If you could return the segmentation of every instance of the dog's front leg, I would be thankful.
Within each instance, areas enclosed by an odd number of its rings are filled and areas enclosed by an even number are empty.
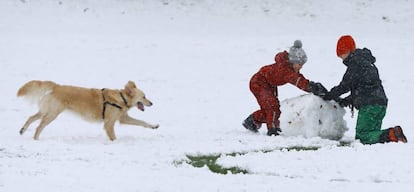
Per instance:
[[[148,128],[156,129],[160,127],[159,126],[158,124],[154,125],[148,123],[141,120],[138,120],[131,117],[126,114],[124,115],[120,118],[120,122],[121,124],[125,124],[141,126]]]
[[[107,134],[107,135],[111,141],[113,141],[117,138],[116,137],[114,130],[115,121],[113,120],[106,120],[104,123],[104,128]]]

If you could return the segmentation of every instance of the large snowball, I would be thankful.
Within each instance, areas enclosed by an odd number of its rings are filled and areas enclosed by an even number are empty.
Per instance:
[[[335,140],[340,140],[348,129],[345,121],[343,118],[345,114],[345,110],[333,101],[326,101],[312,94],[308,94],[285,100],[280,103],[281,107],[280,127],[281,127],[283,135],[288,136],[303,136],[307,138],[314,137],[318,137]]]

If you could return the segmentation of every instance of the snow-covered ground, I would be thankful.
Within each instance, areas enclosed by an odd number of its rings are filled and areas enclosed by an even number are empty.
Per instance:
[[[376,0],[362,0],[334,1],[330,0],[308,1],[293,0],[267,1],[230,0],[226,1],[145,0],[61,1],[0,0],[0,86],[2,90],[0,111],[0,191],[100,191],[280,191],[376,191],[409,190],[414,187],[414,136],[411,99],[414,88],[413,64],[411,58],[414,48],[414,2],[403,0],[386,1]],[[295,39],[301,39],[309,60],[301,71],[308,79],[321,82],[328,88],[338,84],[346,68],[335,55],[336,41],[341,34],[352,34],[357,42],[357,47],[369,47],[377,59],[377,63],[389,100],[388,111],[383,123],[383,129],[399,124],[403,127],[409,143],[366,145],[353,141],[355,121],[348,110],[344,117],[349,129],[342,140],[351,143],[344,147],[337,141],[317,137],[295,136],[267,137],[263,128],[259,134],[248,133],[241,125],[242,120],[259,107],[248,87],[249,78],[263,65],[272,63],[275,53],[287,49]],[[116,124],[117,141],[108,141],[101,124],[85,122],[69,113],[62,114],[42,132],[39,142],[33,140],[33,125],[22,137],[17,133],[28,116],[36,112],[36,107],[16,97],[17,88],[32,79],[52,80],[58,83],[97,88],[122,88],[128,80],[134,80],[154,104],[144,112],[132,109],[130,115],[162,126],[156,130]],[[196,168],[186,163],[187,155],[229,154],[241,153],[235,156],[223,155],[216,162],[223,166],[245,168],[250,174],[218,174],[210,172],[206,167]],[[290,85],[279,88],[280,100],[293,98],[305,93]],[[303,151],[287,150],[291,147],[315,147],[320,149]]]

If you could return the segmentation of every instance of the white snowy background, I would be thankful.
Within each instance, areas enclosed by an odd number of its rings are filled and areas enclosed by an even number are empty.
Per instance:
[[[414,161],[412,97],[414,86],[413,65],[414,1],[350,0],[345,1],[321,0],[255,0],[210,0],[105,0],[99,1],[51,0],[0,0],[0,192],[35,191],[86,191],[90,192],[179,191],[380,191],[412,190],[414,186]],[[343,148],[339,141],[307,136],[293,136],[267,137],[264,128],[257,134],[248,133],[240,124],[258,106],[248,87],[249,79],[261,66],[273,63],[274,54],[289,48],[295,39],[301,39],[309,60],[301,71],[310,80],[321,82],[328,88],[338,85],[346,68],[336,56],[336,40],[343,34],[353,34],[358,47],[369,47],[374,54],[389,101],[388,111],[383,123],[383,129],[396,125],[403,126],[409,143],[362,145],[354,139],[356,118],[352,118],[348,109],[343,117],[349,129],[341,140],[351,143]],[[16,96],[17,89],[26,82],[33,79],[52,80],[56,83],[98,88],[122,88],[128,80],[134,80],[154,104],[143,113],[133,108],[129,115],[160,125],[160,129],[152,130],[116,124],[117,141],[109,141],[100,124],[86,122],[69,113],[62,114],[41,133],[39,142],[32,139],[36,123],[22,136],[17,133],[28,117],[38,109]],[[220,157],[217,162],[226,167],[236,166],[248,170],[250,174],[216,174],[205,168],[197,168],[185,163],[186,155],[226,154],[240,151],[244,155]],[[280,100],[294,98],[305,93],[290,85],[279,88]],[[316,151],[285,150],[290,147],[319,147]],[[312,105],[311,101],[302,105]],[[308,131],[315,128],[309,125]]]

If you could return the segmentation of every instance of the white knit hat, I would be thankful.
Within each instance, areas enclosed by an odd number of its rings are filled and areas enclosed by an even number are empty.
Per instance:
[[[288,54],[289,52],[289,62],[295,64],[295,63],[302,64],[302,65],[307,62],[307,57],[305,52],[302,48],[302,42],[299,40],[295,40],[294,43],[295,44],[291,47],[290,48]]]

